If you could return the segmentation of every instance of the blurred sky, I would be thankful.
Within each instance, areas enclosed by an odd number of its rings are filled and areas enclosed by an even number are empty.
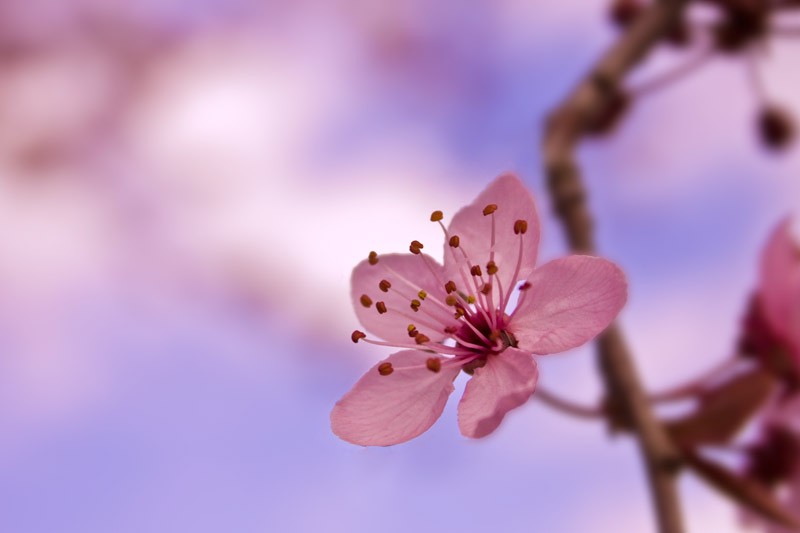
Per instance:
[[[408,445],[367,450],[341,442],[328,429],[332,404],[386,351],[349,342],[356,321],[349,302],[349,271],[369,250],[402,251],[412,238],[435,244],[441,237],[426,217],[436,208],[450,215],[505,169],[517,171],[538,196],[543,228],[543,259],[559,256],[566,247],[546,201],[537,150],[543,118],[614,37],[600,2],[517,0],[465,3],[452,0],[412,1],[98,0],[0,2],[0,531],[11,533],[397,531],[609,532],[654,530],[640,461],[630,438],[610,439],[602,425],[566,419],[534,403],[513,413],[493,436],[471,442],[458,435],[453,399],[438,425]],[[617,135],[582,148],[601,250],[629,273],[631,298],[622,318],[647,384],[663,388],[722,360],[733,347],[740,314],[756,276],[758,253],[770,229],[788,212],[800,213],[800,151],[771,155],[759,148],[752,127],[757,106],[740,62],[717,57],[690,80],[637,103]],[[600,389],[590,347],[539,360],[544,385],[578,401],[596,402]],[[800,111],[800,41],[776,41],[761,66],[769,94]],[[738,532],[734,509],[689,477],[681,483],[691,532]],[[680,59],[678,54],[664,50],[634,77],[644,81]]]

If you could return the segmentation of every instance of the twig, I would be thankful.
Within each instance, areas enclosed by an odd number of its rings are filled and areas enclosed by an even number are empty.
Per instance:
[[[606,410],[601,406],[586,406],[575,403],[559,396],[543,387],[541,384],[537,384],[536,393],[531,398],[542,401],[545,404],[554,409],[575,417],[586,419],[605,419],[607,415]]]
[[[688,0],[662,0],[651,5],[604,55],[549,119],[543,142],[543,158],[554,208],[564,227],[572,249],[577,252],[590,253],[594,250],[592,220],[587,205],[579,167],[575,161],[574,152],[585,131],[586,126],[601,112],[611,96],[617,91],[625,76],[654,46],[678,19]],[[681,457],[652,411],[619,327],[613,324],[598,340],[600,364],[610,401],[621,409],[637,436],[646,466],[660,533],[680,533],[684,531],[676,480],[681,462]]]

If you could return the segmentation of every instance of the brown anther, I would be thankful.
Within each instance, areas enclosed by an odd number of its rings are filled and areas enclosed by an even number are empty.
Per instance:
[[[487,295],[491,292],[492,288],[492,286],[490,283],[486,283],[481,287],[480,291],[482,294]]]
[[[458,330],[459,329],[454,326],[446,326],[448,327],[444,328],[444,332],[451,335],[455,334]]]
[[[448,306],[454,306],[458,303],[458,299],[455,295],[451,294],[446,297],[445,302]]]
[[[386,293],[391,287],[391,283],[387,280],[384,279],[379,282],[378,286],[380,290]]]
[[[437,222],[442,220],[443,218],[443,212],[439,210],[435,210],[437,211],[433,211],[429,219],[433,222]]]
[[[527,281],[525,281],[520,285],[519,290],[522,291],[528,290],[531,286],[531,283]]]
[[[419,300],[415,299],[413,299],[410,304],[410,307],[416,312],[418,311],[421,305],[421,303]]]
[[[418,292],[418,296],[420,300],[425,300],[427,296],[427,292],[423,290],[421,290]]]
[[[375,304],[375,306],[379,314],[383,314],[387,312],[387,308],[385,303],[382,301],[380,301]]]
[[[378,367],[378,371],[381,376],[386,376],[390,375],[393,371],[394,370],[392,364],[389,362],[383,362],[385,363],[381,363]]]
[[[351,335],[351,340],[355,343],[359,343],[357,342],[361,339],[366,338],[366,334],[363,332],[358,330],[354,330]]]
[[[457,306],[455,314],[454,312],[454,318],[459,319],[466,315],[466,312],[463,307],[458,307]]]
[[[419,331],[415,328],[408,331],[408,336],[412,338],[415,338],[419,333]]]
[[[423,244],[416,240],[415,240],[413,241],[412,241],[409,247],[410,252],[414,254],[419,254],[421,253],[421,249],[424,248]]]
[[[368,295],[364,294],[360,296],[360,302],[365,308],[369,308],[372,304],[372,301]]]
[[[792,117],[785,109],[775,106],[768,106],[759,112],[757,125],[759,135],[764,146],[769,149],[776,150],[780,150],[786,148],[792,141],[796,133],[796,128]]]
[[[497,340],[501,337],[501,333],[499,331],[493,330],[493,331],[489,333],[488,337],[491,341],[495,341]]]
[[[488,204],[483,210],[483,216],[487,216],[493,213],[497,210],[497,205],[495,204]]]
[[[525,234],[527,230],[528,224],[527,226],[527,221],[523,220],[516,220],[514,224],[514,233],[517,234]]]
[[[498,272],[498,268],[494,261],[489,261],[486,266],[487,272],[489,275],[493,275],[497,273]]]
[[[471,267],[470,272],[472,276],[480,276],[483,274],[479,265],[475,265]]]
[[[429,337],[421,333],[418,333],[415,337],[415,342],[418,344],[422,344],[426,343],[430,341]]]
[[[446,283],[444,287],[447,293],[448,294],[457,291],[455,283],[451,280]]]
[[[374,265],[378,263],[378,255],[375,251],[371,251],[368,257],[368,261],[370,265]]]
[[[427,359],[426,364],[427,369],[437,374],[441,369],[441,359],[433,357]]]
[[[449,245],[454,248],[458,248],[460,243],[460,239],[458,235],[454,235],[450,237],[449,241]]]

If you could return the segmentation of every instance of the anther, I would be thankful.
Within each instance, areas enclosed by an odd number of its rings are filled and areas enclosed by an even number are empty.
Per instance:
[[[429,337],[421,333],[418,333],[415,337],[415,342],[418,344],[422,344],[426,343],[430,341]]]
[[[520,285],[519,290],[522,291],[528,290],[531,286],[531,283],[527,281],[525,281]]]
[[[454,248],[458,248],[460,243],[460,239],[458,235],[454,235],[450,237],[449,241],[449,245]]]
[[[471,295],[469,295],[466,300],[470,304],[475,304],[476,300],[475,296]]]
[[[447,294],[457,291],[455,283],[451,280],[444,285]]]
[[[426,291],[422,290],[421,289],[418,293],[418,296],[420,300],[426,300],[424,299],[428,296],[427,295]]]
[[[491,291],[493,286],[489,283],[485,283],[481,289],[480,290],[481,294],[488,295]]]
[[[410,304],[411,309],[415,311],[416,312],[418,311],[421,305],[421,303],[419,300],[415,299],[413,299]]]
[[[380,301],[375,304],[375,306],[379,314],[383,314],[387,312],[387,308],[385,303],[382,301]]]
[[[410,252],[414,254],[419,254],[421,253],[421,249],[424,248],[423,244],[416,240],[415,240],[413,241],[412,241],[409,247]]]
[[[493,330],[489,335],[489,339],[494,342],[495,341],[496,341],[501,337],[501,333],[499,331]]]
[[[463,307],[458,307],[457,306],[456,311],[454,314],[454,318],[459,319],[465,316],[466,312]]]
[[[489,261],[486,266],[487,272],[489,275],[493,275],[497,273],[498,269],[498,268],[494,261]]]
[[[441,362],[439,358],[429,358],[426,362],[427,369],[437,374],[441,369]]]
[[[368,257],[368,261],[370,265],[374,265],[378,263],[378,255],[375,251],[371,251]]]
[[[393,367],[391,363],[389,362],[384,362],[378,366],[378,371],[381,376],[386,376],[390,375],[393,371]]]
[[[472,276],[480,276],[483,274],[479,265],[475,265],[471,267],[470,272]]]
[[[455,295],[451,294],[446,297],[445,302],[448,306],[454,306],[458,303],[458,299]]]
[[[419,335],[419,331],[415,328],[408,330],[408,336],[412,338],[415,338],[418,333]]]
[[[381,291],[386,292],[391,288],[391,283],[387,280],[384,279],[379,282],[378,287],[379,287]]]
[[[433,211],[429,219],[433,222],[437,222],[442,220],[443,218],[443,212],[439,210],[435,210],[437,211]]]
[[[372,304],[372,301],[368,295],[364,294],[360,296],[360,302],[365,308],[369,308]]]
[[[448,326],[444,328],[444,332],[451,335],[455,334],[458,330],[458,328],[454,326]]]
[[[523,220],[519,219],[521,220],[516,220],[514,224],[514,233],[517,234],[525,234],[527,230],[527,221]]]
[[[354,330],[351,335],[351,340],[355,343],[359,343],[357,342],[361,339],[366,338],[366,334],[361,331],[357,330]]]
[[[493,213],[497,210],[497,205],[495,204],[488,204],[483,210],[483,216],[487,216]]]

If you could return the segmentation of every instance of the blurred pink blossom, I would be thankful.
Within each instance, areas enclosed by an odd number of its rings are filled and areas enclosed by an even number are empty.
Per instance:
[[[596,336],[615,318],[627,299],[627,283],[619,267],[601,258],[573,255],[535,268],[540,230],[534,199],[517,177],[506,173],[492,182],[473,203],[459,210],[447,229],[438,210],[430,218],[441,225],[446,238],[443,266],[421,251],[423,244],[413,240],[408,254],[371,255],[353,269],[351,293],[358,318],[367,330],[387,342],[374,341],[355,330],[352,340],[403,348],[369,370],[335,406],[331,414],[332,431],[343,439],[359,445],[390,445],[407,441],[423,433],[440,417],[460,370],[473,375],[458,406],[458,421],[463,436],[481,438],[495,431],[507,412],[525,403],[534,391],[539,374],[532,354],[551,354],[577,347]],[[516,307],[509,307],[516,288],[520,291]]]

